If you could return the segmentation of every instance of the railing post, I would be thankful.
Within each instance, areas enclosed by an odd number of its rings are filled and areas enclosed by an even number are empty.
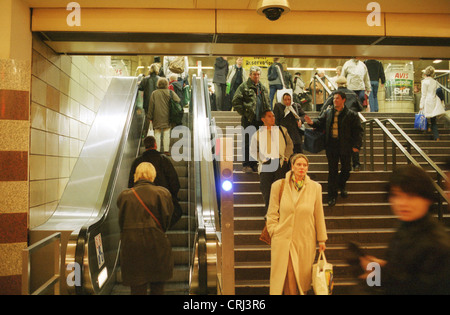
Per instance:
[[[387,134],[383,132],[383,148],[384,166],[384,171],[387,171],[387,166],[388,162],[387,155]],[[387,123],[385,120],[383,123],[386,128]]]
[[[220,185],[221,207],[221,213],[222,257],[222,293],[225,295],[235,295],[235,269],[234,240],[234,217],[233,174],[234,146],[234,139],[229,137],[220,138]]]
[[[373,125],[374,121],[370,122],[370,157],[371,167],[371,171],[374,171],[374,140],[373,129]]]

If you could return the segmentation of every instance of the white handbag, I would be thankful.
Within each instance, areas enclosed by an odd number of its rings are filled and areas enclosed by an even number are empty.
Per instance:
[[[156,135],[154,133],[153,124],[151,120],[149,123],[148,133],[147,131],[147,136],[152,136]]]
[[[283,89],[279,90],[277,90],[277,97],[276,99],[278,103],[283,103],[283,95],[287,93],[290,94],[291,98],[292,101],[293,99],[293,91],[294,90],[285,88],[283,74],[278,66],[276,66],[278,72],[283,86]]]
[[[316,264],[313,264],[312,277],[312,284],[314,291],[315,295],[331,295],[333,288],[333,265],[327,262],[324,252],[320,252],[318,259]]]

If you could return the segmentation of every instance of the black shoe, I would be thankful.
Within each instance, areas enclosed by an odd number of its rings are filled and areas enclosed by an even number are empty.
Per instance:
[[[335,206],[336,202],[336,198],[330,198],[328,202],[328,206],[332,207]]]
[[[347,198],[348,196],[348,192],[344,189],[345,190],[341,190],[341,197],[343,198]]]
[[[357,165],[353,167],[353,171],[358,172],[360,171],[360,165]]]

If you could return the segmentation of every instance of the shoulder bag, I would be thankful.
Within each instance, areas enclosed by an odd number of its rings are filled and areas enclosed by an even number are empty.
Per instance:
[[[267,228],[267,224],[265,224],[264,228],[261,234],[259,239],[269,245],[271,244],[271,238],[268,232]],[[285,181],[285,179],[283,179],[281,185],[279,196],[279,201],[281,204],[281,198],[283,193]]]
[[[173,98],[172,94],[173,90],[169,90],[170,95],[169,106],[169,122],[174,124],[177,126],[182,124],[182,121],[184,112],[183,108],[180,103],[175,101]]]

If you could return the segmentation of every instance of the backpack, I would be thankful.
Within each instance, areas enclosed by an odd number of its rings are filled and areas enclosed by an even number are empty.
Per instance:
[[[173,91],[169,89],[170,94],[169,107],[169,122],[176,125],[177,126],[182,124],[182,122],[184,111],[180,103],[175,101],[172,96]]]
[[[184,73],[185,62],[184,57],[180,56],[182,57],[177,57],[169,63],[169,70],[174,73],[178,73],[179,74]]]

